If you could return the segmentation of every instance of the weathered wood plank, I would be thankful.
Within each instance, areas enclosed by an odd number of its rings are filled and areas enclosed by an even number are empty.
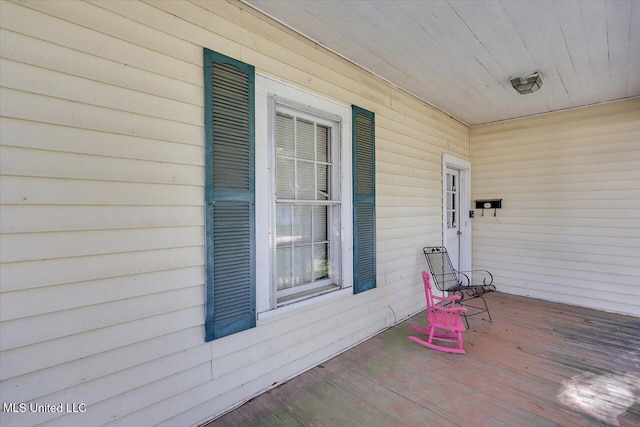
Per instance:
[[[250,426],[272,425],[280,419],[295,420],[305,425],[557,425],[588,426],[618,423],[622,426],[637,425],[640,419],[636,403],[626,411],[624,389],[640,383],[640,322],[638,318],[499,293],[487,295],[494,322],[489,323],[484,315],[472,318],[470,329],[464,333],[466,355],[453,355],[426,349],[411,343],[406,338],[412,334],[407,325],[423,325],[426,321],[424,312],[256,398],[232,412],[212,422],[208,426],[224,426],[241,419]],[[580,380],[603,378],[612,388],[601,387],[611,395],[582,395],[584,402],[566,400],[568,387],[580,387]]]

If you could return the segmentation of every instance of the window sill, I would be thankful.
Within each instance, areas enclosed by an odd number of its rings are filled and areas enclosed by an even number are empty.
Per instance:
[[[341,289],[330,290],[325,293],[318,295],[315,289],[315,293],[307,297],[286,303],[274,309],[260,313],[258,313],[258,321],[263,321],[272,319],[276,317],[294,312],[301,309],[320,304],[341,297],[354,294],[352,286],[347,288]]]
[[[340,290],[339,286],[335,284],[327,284],[327,285],[316,287],[303,292],[299,292],[289,295],[278,298],[277,307],[280,307],[318,296],[328,293]]]

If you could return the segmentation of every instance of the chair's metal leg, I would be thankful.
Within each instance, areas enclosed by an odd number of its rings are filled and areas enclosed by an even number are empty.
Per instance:
[[[466,328],[469,329],[470,327],[466,313],[462,313],[463,318],[466,325]],[[457,301],[459,307],[464,307],[464,305],[460,302],[462,301]],[[451,307],[453,308],[455,305],[452,301]]]
[[[490,312],[487,305],[486,301],[483,296],[478,297],[482,300],[485,306],[485,308],[489,318],[489,322],[492,322],[492,320]]]

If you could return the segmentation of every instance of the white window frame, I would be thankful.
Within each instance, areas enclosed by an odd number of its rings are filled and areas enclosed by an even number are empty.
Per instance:
[[[275,170],[276,166],[275,145],[275,128],[274,119],[279,112],[326,126],[331,130],[330,142],[331,148],[331,157],[329,161],[332,165],[331,193],[334,197],[330,200],[317,203],[313,201],[291,200],[296,205],[310,204],[331,205],[332,211],[328,217],[331,225],[327,230],[329,237],[329,253],[336,255],[331,257],[333,268],[332,278],[314,283],[307,284],[281,291],[277,291],[276,280],[276,264],[274,255],[271,273],[272,284],[271,289],[272,306],[284,305],[342,288],[341,249],[341,222],[340,213],[343,202],[340,197],[341,182],[340,177],[341,166],[340,155],[340,137],[341,117],[314,109],[290,100],[272,95],[269,99],[269,129],[272,174],[271,173],[272,186],[275,186]],[[271,215],[271,230],[276,230],[276,215]],[[278,198],[274,198],[271,212],[275,212]],[[291,298],[285,302],[278,301],[278,297]]]
[[[335,296],[343,295],[346,288],[351,292],[353,280],[352,209],[352,142],[351,107],[327,99],[256,72],[255,85],[255,121],[256,225],[256,302],[259,319],[300,307]],[[270,141],[274,138],[270,133],[274,129],[272,112],[276,103],[339,123],[340,149],[339,195],[340,205],[340,240],[341,287],[343,291],[312,297],[278,307],[275,291],[275,186],[274,175],[275,156]]]

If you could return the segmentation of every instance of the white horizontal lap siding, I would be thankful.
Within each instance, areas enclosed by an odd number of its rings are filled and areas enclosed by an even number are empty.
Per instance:
[[[398,90],[238,2],[176,1],[161,2],[65,1],[3,2],[0,17],[1,88],[0,147],[0,262],[0,394],[5,402],[85,402],[87,414],[0,414],[0,425],[162,424],[185,425],[195,424],[307,369],[420,310],[424,299],[419,273],[425,268],[421,247],[441,242],[441,159],[444,152],[469,159],[469,127]],[[349,293],[279,316],[259,320],[257,328],[204,344],[204,152],[202,47],[251,63],[262,73],[346,105],[355,104],[376,113],[377,247],[378,289],[354,296]]]
[[[494,218],[494,210],[476,211],[473,239],[473,267],[491,270],[501,291],[611,311],[640,316],[640,220],[637,213],[640,208],[640,99],[635,99],[526,119],[476,127],[471,130],[472,185],[473,199],[500,198],[504,201]]]
[[[203,189],[204,176],[202,66],[120,39],[118,35],[98,32],[71,16],[54,18],[33,8],[49,7],[48,3],[2,4],[2,81],[2,103],[0,165],[2,173],[0,258],[2,262],[0,345],[0,393],[7,402],[83,402],[89,406],[90,424],[103,423],[136,409],[146,400],[158,401],[157,392],[135,393],[139,389],[159,389],[173,378],[187,386],[190,374],[200,383],[210,376],[210,348],[202,341],[204,312]],[[27,425],[58,419],[64,425],[83,424],[82,418],[43,413],[37,414],[2,414],[2,425]],[[51,7],[82,6],[98,11],[90,16],[104,18],[103,13],[92,5],[51,2]],[[123,395],[133,408],[117,400]]]

